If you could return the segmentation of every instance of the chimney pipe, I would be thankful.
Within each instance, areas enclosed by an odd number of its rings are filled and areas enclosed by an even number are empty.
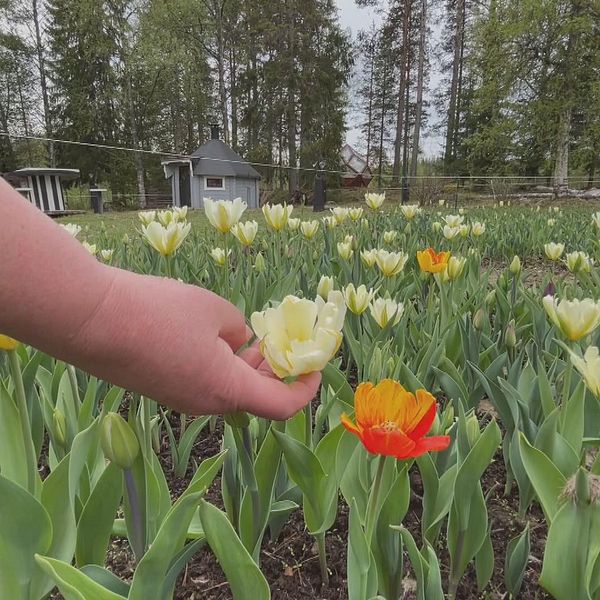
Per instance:
[[[210,124],[211,134],[211,138],[212,140],[216,140],[220,139],[220,129],[218,124]]]

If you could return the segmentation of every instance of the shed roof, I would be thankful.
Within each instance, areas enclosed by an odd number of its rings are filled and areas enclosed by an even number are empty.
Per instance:
[[[219,139],[212,139],[193,152],[191,156],[193,163],[193,172],[195,175],[218,176],[232,176],[244,178],[259,179],[261,178],[260,174],[246,161],[230,147]]]
[[[80,171],[76,169],[56,168],[38,167],[29,167],[23,168],[5,174],[11,176],[45,175],[57,175],[66,179],[77,179],[80,175]]]

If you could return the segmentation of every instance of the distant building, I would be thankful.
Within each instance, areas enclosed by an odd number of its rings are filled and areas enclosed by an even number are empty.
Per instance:
[[[346,143],[341,150],[340,155],[343,173],[341,177],[342,187],[347,188],[364,187],[368,186],[373,176],[367,161],[366,157],[357,152],[353,147]]]
[[[203,197],[209,197],[215,200],[223,199],[230,200],[240,197],[247,203],[249,208],[259,208],[259,181],[261,176],[253,167],[231,148],[219,139],[219,127],[211,126],[211,140],[192,153],[190,159],[170,159],[162,162],[166,178],[171,180],[173,206],[189,206],[193,208],[203,208]]]
[[[65,185],[79,179],[80,173],[79,169],[44,168],[27,167],[2,175],[18,192],[46,213],[52,215],[63,213],[67,210],[65,199]]]

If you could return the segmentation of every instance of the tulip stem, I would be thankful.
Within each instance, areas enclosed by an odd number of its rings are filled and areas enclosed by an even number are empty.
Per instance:
[[[371,542],[377,514],[379,496],[386,457],[383,455],[379,455],[378,460],[377,469],[370,495],[368,500],[366,520],[365,524],[367,541],[370,545]]]
[[[138,563],[145,553],[145,546],[142,527],[142,521],[139,498],[134,478],[131,469],[124,469],[123,471],[126,490],[131,511],[132,521],[131,543],[133,548],[134,554]]]
[[[327,565],[327,561],[325,541],[325,531],[315,535],[316,538],[319,558],[319,562],[321,574],[322,582],[323,586],[328,587],[329,585],[329,575]]]
[[[27,465],[27,479],[28,491],[35,496],[35,486],[37,470],[37,461],[32,436],[26,397],[17,351],[13,349],[7,351],[10,369],[15,388],[15,395],[22,437],[24,446]]]
[[[305,443],[308,448],[312,449],[313,430],[312,417],[312,407],[310,402],[305,409]]]
[[[573,369],[573,364],[569,354],[567,358],[567,362],[565,368],[563,372],[563,387],[562,391],[563,399],[563,405],[566,405],[568,401],[570,396],[571,384]]]

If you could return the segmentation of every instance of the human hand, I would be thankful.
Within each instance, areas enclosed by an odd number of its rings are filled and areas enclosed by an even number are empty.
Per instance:
[[[222,414],[244,411],[263,417],[279,420],[287,419],[308,404],[315,397],[321,378],[320,373],[305,374],[289,385],[278,379],[262,356],[257,343],[235,354],[253,335],[242,314],[234,305],[208,290],[167,279],[138,275],[112,268],[115,279],[108,296],[78,336],[86,348],[97,349],[96,370],[97,374],[107,380],[189,414]]]

